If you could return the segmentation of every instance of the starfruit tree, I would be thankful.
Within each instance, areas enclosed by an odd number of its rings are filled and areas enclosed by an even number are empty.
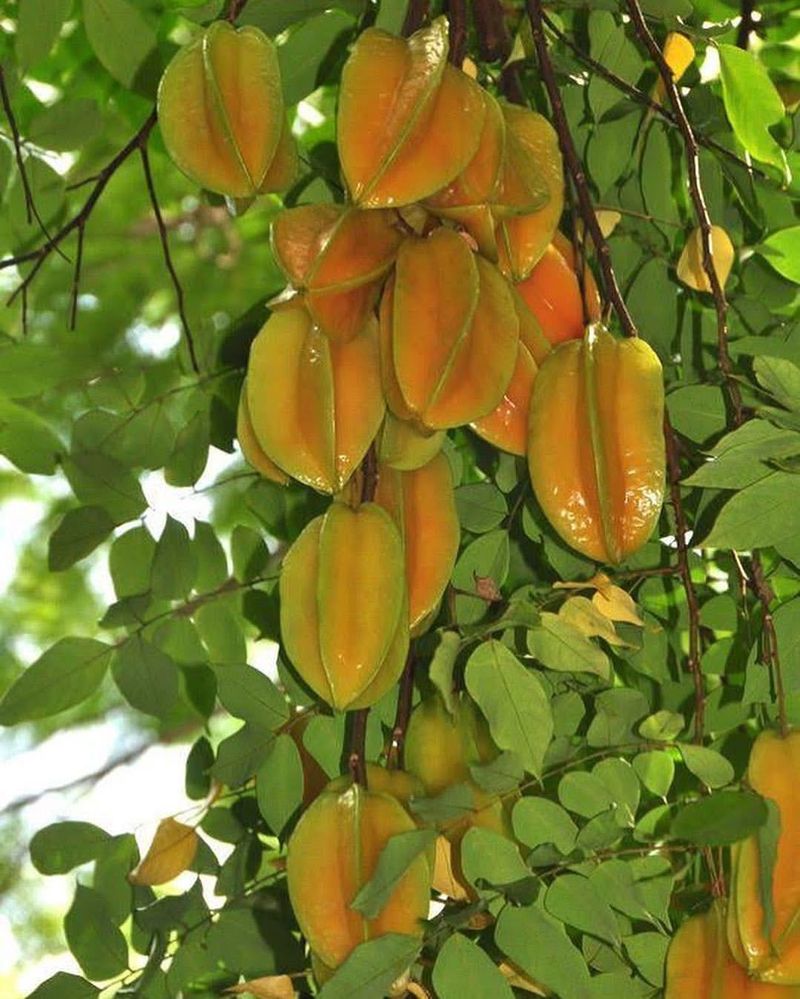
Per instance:
[[[14,535],[12,498],[35,497],[42,515],[28,533],[0,615],[1,721],[23,748],[102,717],[183,754],[186,795],[148,836],[78,820],[65,796],[61,820],[26,834],[38,792],[11,802],[4,824],[4,891],[26,912],[14,870],[30,861],[40,877],[76,873],[62,928],[47,944],[72,953],[29,999],[220,996],[464,999],[536,994],[561,999],[800,996],[800,734],[800,226],[797,197],[800,22],[791,0],[589,0],[585,3],[473,0],[3,0],[0,48],[0,268],[7,301],[0,345],[0,429],[4,514]],[[123,782],[134,750],[81,779]]]

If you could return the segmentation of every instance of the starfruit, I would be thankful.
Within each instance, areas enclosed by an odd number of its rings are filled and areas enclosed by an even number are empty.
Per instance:
[[[425,198],[450,183],[473,158],[481,136],[485,107],[478,87],[464,73],[447,64],[448,32],[446,18],[439,18],[406,40],[371,27],[360,34],[343,69],[337,122],[339,154],[345,180],[355,203],[368,208],[407,205]]]
[[[375,501],[390,513],[398,527],[403,538],[406,579],[409,605],[409,623],[412,630],[419,629],[436,610],[452,573],[459,547],[460,530],[450,465],[445,455],[440,453],[422,467],[407,471],[399,471],[387,465],[380,465]]]
[[[394,797],[352,784],[344,791],[328,789],[303,814],[289,840],[286,865],[289,895],[298,924],[311,949],[326,970],[337,968],[357,945],[388,933],[422,936],[422,922],[428,915],[431,875],[428,857],[423,853],[415,857],[395,885],[387,901],[375,917],[368,919],[350,906],[360,889],[373,877],[380,854],[391,837],[416,829],[415,824],[403,807]]]
[[[490,205],[496,200],[500,183],[505,151],[505,117],[497,100],[486,91],[479,88],[485,107],[484,122],[476,152],[462,172],[446,187],[426,200],[426,206],[437,216],[457,222],[474,238],[483,256],[497,260],[497,250],[494,220]]]
[[[773,999],[799,999],[800,988],[788,989],[749,978],[746,972],[732,957],[725,938],[725,910],[723,901],[717,900],[706,913],[690,917],[680,926],[669,947],[666,965],[665,999]]]
[[[235,29],[227,21],[216,21],[197,38],[177,52],[164,73],[158,91],[158,118],[163,138],[171,158],[188,177],[205,188],[235,198],[247,198],[267,191],[284,189],[290,185],[297,167],[294,141],[286,122],[277,52],[273,42],[257,28],[251,26]]]
[[[315,326],[308,311],[303,306],[291,305],[273,313],[252,343],[247,375],[247,405],[255,437],[265,454],[290,476],[322,492],[339,492],[358,466],[379,429],[385,409],[381,385],[376,320],[370,320],[359,335],[347,342],[333,342]]]
[[[361,332],[377,303],[383,278],[392,265],[402,236],[395,211],[389,210],[366,211],[341,205],[322,204],[299,206],[279,213],[272,226],[272,246],[276,260],[295,289],[304,292],[304,302],[319,328],[334,340],[349,340]]]
[[[399,802],[403,807],[407,807],[412,797],[422,797],[424,793],[423,785],[417,777],[403,770],[395,769],[391,770],[371,762],[365,764],[366,786],[372,792],[389,795]],[[328,790],[339,792],[343,792],[353,783],[348,775],[333,779],[329,784]]]
[[[544,253],[528,277],[516,285],[517,290],[536,319],[543,333],[553,345],[569,340],[582,338],[585,330],[584,307],[580,286],[575,270],[558,247],[551,243],[546,248]],[[595,307],[594,321],[600,318]]]
[[[237,414],[237,437],[245,460],[264,477],[279,484],[284,485],[289,482],[289,478],[266,454],[256,438],[250,418],[247,401],[246,378],[240,396]]]
[[[564,205],[563,165],[556,132],[544,117],[528,109],[514,105],[504,105],[503,109],[507,124],[506,162],[499,197],[499,204],[494,207],[498,218],[497,243],[501,270],[515,282],[527,277],[548,246],[557,227]]]
[[[446,436],[444,431],[431,431],[415,421],[398,419],[391,412],[387,412],[377,441],[378,457],[380,462],[390,467],[403,471],[417,469],[431,461],[441,450]]]
[[[780,813],[780,831],[771,883],[771,899],[774,916],[769,927],[762,901],[763,885],[759,844],[755,835],[735,846],[731,884],[731,906],[728,916],[728,935],[731,948],[751,975],[765,981],[786,985],[800,985],[800,866],[800,808],[797,802],[797,778],[800,771],[800,730],[782,737],[779,733],[767,730],[759,734],[752,747],[748,768],[748,781],[754,790],[775,803]]]
[[[582,554],[602,562],[617,563],[645,544],[658,520],[664,493],[663,388],[661,365],[654,351],[641,339],[619,341],[598,325],[593,325],[582,340],[561,344],[543,361],[534,384],[529,415],[528,463],[534,491],[545,515],[564,540]]]
[[[538,371],[538,367],[526,346],[519,342],[516,364],[510,381],[498,406],[489,414],[472,423],[472,429],[481,437],[500,449],[521,456],[526,455],[527,443],[528,415],[534,380]]]
[[[499,403],[511,377],[516,359],[520,325],[509,285],[493,265],[471,251],[464,239],[456,232],[443,226],[424,238],[409,238],[399,248],[395,276],[387,285],[381,305],[381,335],[384,387],[389,407],[399,418],[416,418],[430,428],[443,429],[471,422],[491,412]]]
[[[324,515],[311,521],[291,547],[284,560],[279,582],[281,638],[285,649],[300,676],[317,695],[337,710],[351,710],[371,705],[390,688],[402,672],[409,644],[407,589],[405,584],[403,543],[395,523],[386,511],[375,503],[364,503],[356,509],[339,502],[332,504]]]

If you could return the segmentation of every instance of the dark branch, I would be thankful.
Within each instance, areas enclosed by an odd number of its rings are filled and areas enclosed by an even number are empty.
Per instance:
[[[349,744],[348,769],[354,782],[367,789],[366,760],[366,730],[369,708],[361,709],[350,713],[351,727]]]
[[[762,644],[761,657],[763,662],[771,672],[775,688],[780,730],[785,737],[789,730],[786,710],[784,689],[777,637],[771,607],[774,594],[765,574],[759,552],[754,552],[751,558],[751,587],[762,607]]]
[[[76,325],[82,261],[85,227],[82,223],[78,228],[78,241],[75,265],[74,269],[72,293],[72,300],[69,326],[70,330],[74,330]]]
[[[700,612],[698,599],[691,577],[686,540],[687,524],[680,491],[681,474],[678,441],[667,415],[664,424],[668,476],[670,484],[670,497],[674,513],[678,568],[687,601],[689,649],[687,666],[693,680],[695,707],[694,730],[694,741],[702,746],[704,738],[705,693],[700,660]]]
[[[400,681],[396,712],[387,761],[390,768],[397,768],[402,769],[404,765],[404,744],[411,713],[414,683],[415,655],[412,643]]]
[[[570,178],[575,188],[579,207],[585,226],[593,241],[604,280],[606,293],[612,304],[626,336],[638,336],[637,329],[623,298],[612,265],[609,247],[601,231],[592,203],[586,176],[572,139],[548,49],[544,30],[542,0],[527,0],[527,8],[542,79],[549,98],[560,146]]]
[[[684,108],[682,99],[672,72],[647,25],[638,0],[627,0],[627,5],[635,31],[647,49],[657,68],[666,91],[672,104],[676,121],[682,137],[686,153],[690,193],[702,239],[702,264],[712,292],[717,320],[717,344],[719,363],[735,425],[739,426],[743,421],[741,393],[735,377],[728,347],[727,301],[713,262],[712,225],[702,188],[698,144]]]
[[[499,0],[474,0],[474,17],[480,56],[485,61],[507,60],[511,53],[513,44],[506,22],[504,10]],[[519,72],[520,67],[518,61],[502,67],[499,83],[501,91],[510,102],[522,105],[526,103],[525,96],[520,79]]]
[[[162,215],[155,190],[146,143],[139,147],[147,189],[157,224],[165,262],[169,274],[175,291],[179,314],[190,357],[190,362],[195,373],[200,374],[200,368],[197,357],[193,338],[186,313],[183,289],[172,260],[169,247],[167,230]]]
[[[467,19],[466,0],[447,0],[447,6],[449,26],[449,61],[459,69],[462,65],[466,53],[467,41]]]
[[[407,37],[419,29],[429,16],[430,10],[430,0],[410,0],[407,9],[406,14],[401,32],[404,37]]]
[[[737,33],[736,44],[741,49],[747,50],[751,33],[754,29],[754,23],[753,16],[755,9],[755,4],[754,0],[742,0],[741,5],[741,18]]]

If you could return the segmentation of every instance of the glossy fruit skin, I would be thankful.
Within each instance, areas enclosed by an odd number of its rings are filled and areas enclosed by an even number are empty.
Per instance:
[[[480,139],[485,109],[479,90],[464,73],[447,64],[448,41],[446,20],[440,17],[405,40],[370,27],[359,35],[342,73],[337,126],[340,159],[345,180],[355,204],[368,208],[401,206],[420,201],[450,183],[473,158]]]
[[[280,212],[272,225],[271,239],[274,256],[294,289],[304,293],[304,302],[314,321],[327,336],[338,341],[350,340],[363,330],[378,300],[384,277],[393,264],[402,236],[396,213],[390,210],[365,211],[340,205],[303,205]]]
[[[575,271],[555,245],[550,244],[546,248],[541,258],[526,279],[517,284],[517,290],[537,320],[545,336],[554,345],[570,340],[582,338],[585,330],[584,309],[580,286]]]
[[[764,912],[761,900],[759,847],[755,836],[738,843],[734,850],[731,883],[731,907],[728,914],[728,939],[734,953],[751,975],[765,982],[800,986],[800,927],[795,926],[800,910],[800,809],[797,796],[797,781],[800,770],[800,732],[790,732],[785,738],[771,729],[759,733],[752,747],[748,768],[748,781],[753,789],[776,804],[780,813],[780,832],[772,881],[772,899],[774,910],[774,924],[768,935],[764,930]]]
[[[289,477],[264,452],[255,435],[250,418],[247,402],[246,385],[246,379],[241,391],[237,415],[237,437],[245,460],[264,477],[279,484],[284,485],[290,481]]]
[[[294,143],[286,123],[277,54],[274,43],[257,28],[249,26],[237,29],[225,21],[217,21],[174,56],[161,79],[158,95],[158,117],[164,141],[171,158],[190,179],[210,190],[235,198],[248,198],[263,192],[288,187],[297,164]]]
[[[692,916],[681,925],[671,943],[667,954],[665,999],[750,999],[798,999],[800,989],[782,987],[751,979],[730,953],[725,936],[725,901],[717,900],[704,914]]]
[[[351,785],[344,791],[328,789],[303,814],[290,838],[287,854],[287,877],[290,899],[299,925],[313,952],[327,969],[337,968],[358,944],[390,932],[422,936],[421,920],[427,918],[431,877],[428,857],[423,854],[418,855],[398,882],[385,906],[374,919],[367,919],[349,906],[360,888],[370,880],[383,847],[392,836],[416,829],[415,824],[401,804],[393,796]]]
[[[599,325],[590,327],[585,339],[562,344],[545,359],[534,382],[529,419],[528,462],[534,492],[548,520],[565,541],[582,554],[602,562],[617,563],[645,544],[657,522],[663,501],[665,477],[663,427],[664,394],[660,361],[650,347],[640,339],[617,340]]]
[[[518,354],[512,377],[498,406],[493,412],[471,424],[472,429],[481,437],[500,449],[519,456],[525,456],[527,449],[527,438],[528,416],[534,381],[539,369],[524,343],[520,342],[518,346]]]
[[[431,431],[415,421],[399,419],[387,411],[377,444],[379,461],[386,466],[402,471],[410,471],[421,467],[433,459],[441,450],[446,436],[444,431]]]
[[[437,608],[454,568],[460,541],[460,530],[449,460],[440,452],[422,467],[402,472],[387,465],[379,465],[375,501],[392,516],[403,538],[405,570],[409,604],[409,623],[412,633],[416,634]]]
[[[373,704],[395,683],[404,666],[409,640],[407,592],[404,577],[404,555],[401,537],[391,517],[376,503],[365,503],[355,510],[343,503],[333,503],[324,515],[313,520],[298,537],[284,559],[279,583],[282,644],[300,676],[318,696],[337,710],[352,710]]]
[[[431,429],[444,429],[468,423],[491,412],[499,403],[513,372],[519,335],[519,322],[510,286],[493,266],[471,250],[463,238],[450,228],[438,228],[425,238],[405,240],[398,253],[395,275],[385,288],[380,313],[383,380],[388,406],[400,419],[416,419]],[[442,273],[449,274],[446,286],[440,280]]]
[[[370,320],[359,335],[345,342],[332,341],[317,328],[306,308],[292,303],[287,307],[274,311],[251,345],[247,381],[247,405],[255,437],[268,458],[294,478],[322,492],[332,493],[340,491],[363,459],[383,420],[385,405],[381,384],[376,321]]]

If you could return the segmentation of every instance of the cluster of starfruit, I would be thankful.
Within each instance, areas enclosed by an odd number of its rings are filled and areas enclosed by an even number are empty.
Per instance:
[[[800,731],[782,735],[769,729],[758,736],[751,750],[747,778],[751,787],[774,805],[777,812],[777,843],[767,850],[756,834],[733,846],[729,899],[716,901],[708,912],[690,918],[681,926],[670,947],[667,964],[666,999],[676,999],[691,995],[738,999],[797,999],[800,995],[800,882],[797,871],[800,852],[800,809],[797,804],[796,785],[800,764]],[[772,871],[766,872],[761,865],[769,861]]]

